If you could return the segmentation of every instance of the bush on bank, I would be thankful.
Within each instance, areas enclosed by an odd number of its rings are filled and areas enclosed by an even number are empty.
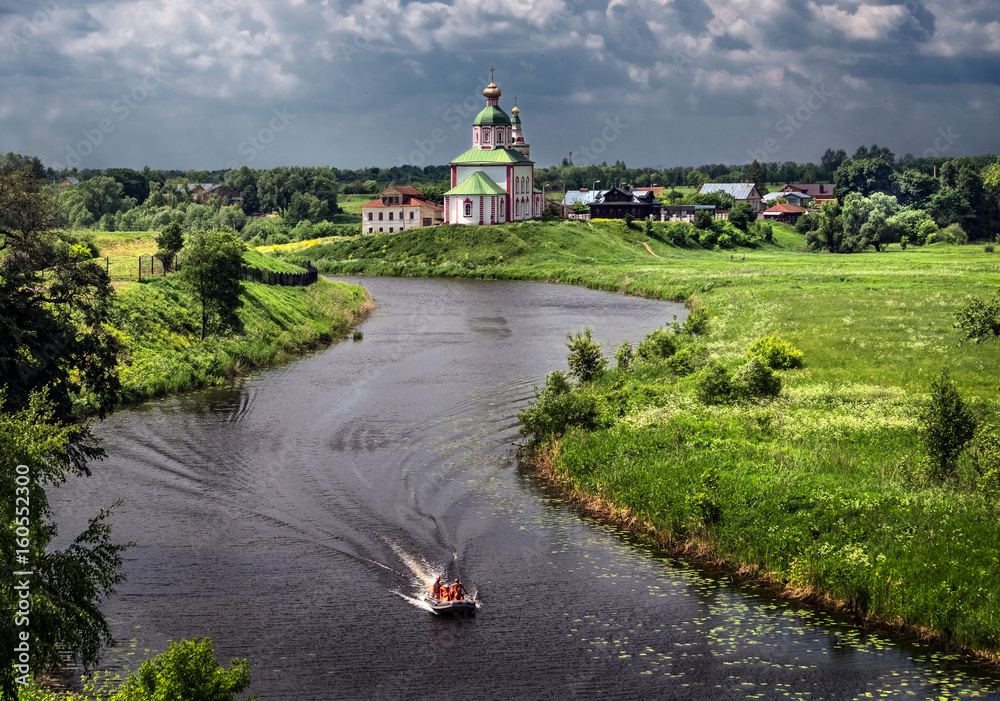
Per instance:
[[[1000,600],[994,583],[1000,579],[1000,563],[994,547],[1000,536],[996,497],[989,491],[1000,464],[1000,440],[993,429],[983,430],[958,453],[949,442],[947,455],[955,467],[945,480],[925,469],[925,456],[936,449],[921,440],[917,422],[941,401],[934,386],[921,395],[883,386],[813,382],[795,376],[803,370],[773,371],[754,354],[734,373],[720,360],[706,359],[692,376],[677,372],[668,359],[647,354],[626,367],[605,370],[577,386],[548,382],[538,399],[521,414],[522,432],[533,436],[525,454],[528,463],[584,506],[674,551],[699,552],[742,573],[774,583],[790,596],[822,602],[892,626],[899,625],[995,655],[1000,649]],[[645,340],[660,348],[676,348],[684,334],[658,328]],[[995,419],[991,403],[971,400],[966,404],[979,416],[981,428]],[[945,406],[955,409],[956,401],[949,393]],[[587,406],[587,412],[566,409]]]

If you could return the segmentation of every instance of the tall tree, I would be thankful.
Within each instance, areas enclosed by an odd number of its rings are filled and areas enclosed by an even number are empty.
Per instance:
[[[940,189],[940,182],[931,176],[915,170],[907,170],[901,175],[897,177],[897,187],[900,204],[917,209],[926,209],[932,196]]]
[[[230,187],[239,192],[242,198],[242,205],[244,212],[251,214],[260,210],[260,201],[258,196],[257,183],[259,172],[244,165],[238,169],[234,169],[227,172],[224,182]]]
[[[113,408],[120,388],[117,372],[117,340],[107,332],[112,293],[105,270],[92,259],[90,249],[59,228],[60,216],[30,170],[0,171],[0,378],[0,481],[11,486],[0,494],[0,615],[5,623],[0,628],[0,688],[3,698],[15,698],[12,654],[17,644],[29,642],[30,653],[25,673],[60,664],[57,645],[79,654],[86,665],[94,662],[102,644],[110,642],[110,630],[97,604],[120,581],[121,547],[110,544],[105,512],[66,550],[57,552],[48,547],[55,532],[45,497],[45,486],[63,482],[69,474],[89,473],[88,462],[104,455],[82,418],[91,411],[101,417]],[[21,624],[13,606],[24,591],[30,591],[28,624]],[[15,495],[28,498],[28,515],[15,510]],[[14,571],[30,571],[34,574],[12,579]],[[30,642],[19,634],[30,627]]]
[[[826,179],[832,180],[835,173],[842,163],[847,159],[847,155],[844,149],[835,150],[831,148],[827,148],[821,158],[821,163]]]
[[[137,204],[142,204],[149,195],[149,180],[148,176],[132,169],[126,168],[109,168],[104,170],[104,175],[113,179],[122,185],[122,196],[134,199]]]
[[[197,299],[201,307],[201,340],[205,338],[209,330],[221,332],[240,328],[238,311],[242,304],[241,296],[242,290],[241,272],[242,256],[246,245],[232,233],[217,231],[194,231],[189,236],[184,249],[185,257],[180,271],[181,277],[187,287]]]
[[[756,159],[747,167],[747,177],[748,181],[756,185],[758,190],[762,196],[768,193],[764,178],[764,170],[759,161]]]
[[[834,194],[838,200],[842,200],[850,193],[855,192],[867,197],[875,192],[894,194],[895,187],[892,168],[886,160],[876,157],[844,162],[835,173],[835,181]]]
[[[0,371],[15,409],[24,406],[31,391],[46,388],[60,420],[70,420],[85,406],[102,416],[113,408],[119,388],[117,372],[117,342],[106,330],[113,292],[104,268],[92,259],[92,251],[71,234],[58,229],[61,217],[29,172],[21,171],[13,173],[0,172]]]

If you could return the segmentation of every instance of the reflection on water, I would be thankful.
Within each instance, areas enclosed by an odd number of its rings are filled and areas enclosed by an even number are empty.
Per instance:
[[[129,501],[113,518],[116,537],[141,543],[127,554],[128,581],[105,607],[123,644],[107,661],[140,659],[165,649],[167,639],[211,636],[219,660],[246,656],[252,664],[252,692],[262,699],[539,698],[793,698],[816,699],[998,697],[995,680],[913,645],[895,644],[832,619],[723,582],[638,547],[612,531],[579,518],[518,474],[513,457],[517,414],[549,370],[565,366],[565,335],[589,325],[610,355],[624,338],[634,342],[683,310],[678,306],[576,289],[534,284],[374,279],[365,281],[380,304],[360,343],[344,343],[232,386],[171,398],[117,414],[100,426],[110,458],[55,500],[64,539],[85,528],[86,518],[121,494]],[[418,600],[436,576],[462,578],[481,604],[477,618],[457,622],[433,616]]]

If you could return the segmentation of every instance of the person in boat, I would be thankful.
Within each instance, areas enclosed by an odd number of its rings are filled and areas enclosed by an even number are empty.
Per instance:
[[[441,598],[441,577],[437,576],[432,586],[432,590],[431,592],[432,598],[439,599]]]
[[[454,582],[451,588],[455,600],[459,601],[463,600],[467,593],[464,587],[459,578],[455,578]]]

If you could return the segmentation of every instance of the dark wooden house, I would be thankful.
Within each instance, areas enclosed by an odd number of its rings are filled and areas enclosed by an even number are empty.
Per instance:
[[[654,194],[651,190],[639,191],[632,191],[620,187],[616,187],[605,192],[589,205],[591,219],[624,219],[626,215],[630,215],[637,220],[651,217],[655,220],[660,220],[663,204],[656,199]]]

